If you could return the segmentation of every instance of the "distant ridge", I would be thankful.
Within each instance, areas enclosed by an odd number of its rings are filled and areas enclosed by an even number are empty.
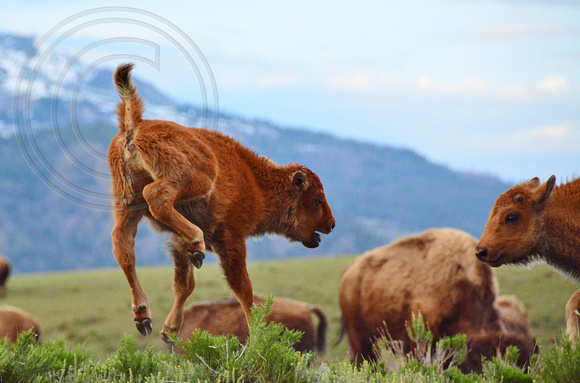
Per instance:
[[[117,99],[111,80],[111,68],[98,68],[85,79],[78,93],[71,97],[83,68],[82,61],[72,65],[58,92],[53,89],[59,81],[59,66],[71,58],[59,51],[39,71],[30,95],[31,130],[24,133],[15,126],[12,107],[14,89],[20,69],[28,54],[35,54],[33,38],[0,33],[0,250],[12,260],[16,272],[32,272],[116,266],[110,243],[112,224],[108,194],[110,188],[106,155],[109,142],[117,130],[114,110]],[[465,230],[476,236],[480,235],[491,207],[497,196],[510,186],[492,176],[455,172],[446,167],[431,163],[414,151],[338,138],[329,134],[280,127],[274,123],[220,113],[218,129],[278,163],[298,162],[307,165],[321,177],[330,204],[337,221],[337,227],[330,236],[324,236],[320,248],[311,250],[279,238],[268,238],[249,242],[249,259],[272,259],[296,256],[358,253],[386,243],[401,235],[433,227],[449,226]],[[135,80],[145,101],[148,118],[168,119],[189,126],[198,126],[203,110],[198,106],[180,105],[136,75]],[[140,232],[137,242],[138,263],[147,265],[169,264],[158,235],[146,230]],[[76,105],[76,121],[71,120],[71,101]],[[59,125],[54,129],[54,110]]]

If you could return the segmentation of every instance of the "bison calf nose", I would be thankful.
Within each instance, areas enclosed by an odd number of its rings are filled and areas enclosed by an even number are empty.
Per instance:
[[[487,260],[488,254],[486,249],[476,249],[476,255],[479,260],[483,262],[484,262]]]

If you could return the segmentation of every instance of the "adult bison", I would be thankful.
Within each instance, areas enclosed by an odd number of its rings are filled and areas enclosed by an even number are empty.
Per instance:
[[[193,330],[198,329],[206,331],[215,336],[220,335],[233,335],[237,337],[240,343],[245,344],[249,330],[242,307],[236,297],[226,300],[204,303],[192,306],[184,311],[184,322],[179,334],[179,338],[185,341],[190,338]],[[286,329],[299,331],[303,333],[300,342],[294,345],[294,349],[301,352],[316,351],[321,354],[325,352],[325,344],[327,324],[326,316],[320,309],[306,303],[283,297],[274,297],[271,309],[266,318],[267,323],[274,322],[283,324]],[[258,296],[254,296],[254,302],[262,305],[263,299]],[[313,320],[312,315],[318,317],[318,327]]]
[[[476,249],[476,254],[479,259],[494,268],[504,264],[526,264],[541,258],[554,267],[578,280],[580,279],[580,178],[557,186],[555,176],[551,176],[546,182],[540,183],[538,177],[516,185],[499,196],[490,213],[489,218]],[[580,289],[569,301],[566,307],[567,332],[573,341],[579,333],[578,322],[579,318],[580,300]]]
[[[11,263],[9,259],[5,256],[0,253],[0,297],[5,296],[6,292],[6,285],[9,275],[10,277],[11,271]]]
[[[477,261],[474,255],[476,240],[462,231],[450,229],[434,229],[403,238],[385,246],[368,251],[356,259],[343,273],[340,279],[339,297],[344,326],[351,346],[353,359],[360,363],[364,359],[374,360],[373,341],[386,329],[393,339],[402,341],[405,353],[411,351],[414,345],[407,332],[405,325],[411,322],[413,314],[421,314],[436,339],[462,333],[467,334],[470,354],[462,369],[477,371],[481,370],[481,356],[492,357],[498,349],[503,350],[510,345],[519,346],[522,356],[521,364],[527,362],[534,350],[535,343],[525,313],[518,302],[513,306],[514,298],[504,302],[496,300],[496,284],[491,268]]]
[[[35,335],[35,338],[38,343],[41,333],[40,327],[36,320],[19,308],[11,306],[0,306],[0,338],[6,338],[15,343],[20,334],[29,330],[32,330]]]
[[[112,140],[108,154],[109,165],[112,176],[115,226],[112,232],[113,253],[126,276],[132,292],[132,308],[137,329],[145,336],[152,332],[151,312],[148,299],[138,280],[135,265],[134,240],[139,222],[144,216],[149,218],[155,228],[172,233],[172,254],[175,265],[174,287],[175,301],[163,327],[162,335],[165,340],[167,331],[177,333],[182,325],[184,303],[195,287],[194,267],[201,268],[206,249],[217,253],[228,284],[240,302],[247,319],[253,302],[252,286],[246,267],[246,237],[269,233],[278,234],[311,248],[318,247],[321,240],[319,232],[328,234],[334,229],[335,221],[326,199],[321,181],[316,174],[304,166],[293,164],[280,166],[248,149],[229,137],[212,130],[197,128],[186,128],[170,121],[144,120],[142,116],[144,105],[131,80],[132,64],[121,64],[114,73],[114,84],[122,99],[118,106],[119,132]]]

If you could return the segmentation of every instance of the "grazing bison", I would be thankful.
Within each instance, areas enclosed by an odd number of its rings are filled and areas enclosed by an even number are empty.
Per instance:
[[[6,284],[7,280],[11,273],[11,264],[9,259],[0,253],[0,297],[1,297],[5,296],[6,290]]]
[[[335,221],[326,199],[321,181],[316,174],[304,166],[293,164],[280,166],[248,149],[229,137],[212,130],[184,127],[170,121],[142,120],[143,103],[132,82],[130,74],[134,64],[121,64],[114,74],[114,84],[122,99],[118,105],[119,133],[112,139],[108,155],[111,174],[115,224],[112,234],[113,252],[119,265],[125,273],[132,292],[132,308],[137,329],[144,335],[151,334],[152,326],[149,302],[137,276],[135,265],[134,240],[139,222],[143,216],[149,218],[156,230],[172,232],[171,251],[175,265],[174,289],[175,301],[161,332],[165,341],[167,332],[178,333],[183,321],[183,305],[196,286],[193,266],[201,267],[207,249],[217,254],[228,284],[240,302],[247,319],[253,302],[252,286],[246,267],[246,237],[270,233],[282,235],[292,241],[298,241],[308,248],[318,247],[321,240],[319,232],[329,234],[335,226]]]
[[[29,330],[32,330],[35,335],[36,341],[38,342],[41,334],[40,327],[36,321],[32,317],[22,310],[16,307],[10,306],[0,306],[0,338],[6,338],[15,343],[20,334]]]
[[[238,338],[240,343],[245,344],[249,331],[244,312],[237,298],[231,298],[227,300],[204,303],[192,306],[184,311],[184,322],[179,334],[179,338],[185,341],[190,338],[193,330],[198,329],[206,331],[215,336],[220,335],[234,335]],[[303,335],[299,343],[294,345],[295,350],[300,352],[313,351],[324,353],[327,322],[325,315],[320,309],[306,303],[283,297],[274,297],[271,309],[266,318],[268,323],[275,322],[283,324],[286,329],[301,331]],[[254,295],[254,302],[262,305],[263,299]],[[317,329],[312,318],[312,314],[318,317],[318,324]]]
[[[352,350],[352,358],[359,363],[364,359],[374,360],[373,343],[385,328],[393,339],[402,341],[405,353],[411,351],[415,345],[408,336],[405,324],[411,322],[413,314],[420,313],[436,339],[462,333],[466,333],[471,351],[467,362],[461,367],[465,370],[481,371],[481,356],[494,356],[497,349],[503,350],[510,345],[517,345],[522,352],[522,363],[528,361],[534,349],[535,342],[522,306],[512,298],[496,298],[496,284],[491,268],[479,262],[473,256],[477,240],[462,231],[450,229],[435,229],[400,239],[386,246],[374,249],[361,255],[344,271],[340,279],[339,298],[344,325]]]
[[[554,267],[578,280],[580,275],[580,178],[556,187],[555,176],[551,176],[545,183],[541,184],[538,177],[516,185],[501,195],[495,203],[476,249],[476,254],[479,259],[494,268],[504,264],[526,264],[541,258]],[[572,340],[578,333],[578,326],[573,323],[577,321],[577,312],[580,307],[580,299],[577,292],[570,300],[566,308],[567,330]]]

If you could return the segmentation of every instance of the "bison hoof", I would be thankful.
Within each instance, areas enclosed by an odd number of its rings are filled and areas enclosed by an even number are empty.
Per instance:
[[[203,252],[196,251],[195,253],[188,252],[188,256],[190,260],[191,263],[199,270],[202,266],[205,255]]]
[[[168,335],[170,333],[177,334],[177,331],[174,329],[169,329],[164,326],[164,328],[161,332],[161,337],[164,342],[170,345],[172,345],[172,343]]]
[[[152,332],[152,320],[147,318],[140,322],[135,320],[135,324],[138,331],[144,336],[150,335]]]

